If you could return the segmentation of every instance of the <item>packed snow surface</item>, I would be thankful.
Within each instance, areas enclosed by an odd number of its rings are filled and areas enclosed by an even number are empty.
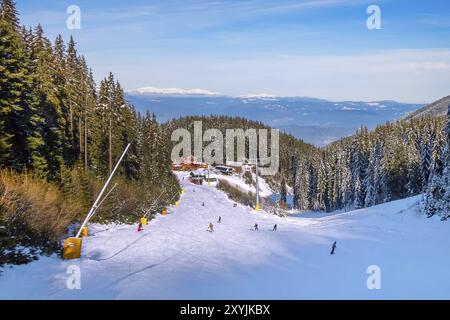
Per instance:
[[[170,215],[158,216],[141,232],[137,232],[137,225],[89,225],[91,236],[83,239],[82,259],[63,261],[56,257],[46,257],[25,266],[5,267],[0,276],[0,299],[250,299],[278,299],[347,298],[364,299],[398,298],[415,299],[450,298],[450,278],[448,274],[450,263],[450,250],[449,223],[432,218],[427,219],[417,213],[416,204],[419,196],[368,208],[340,214],[307,213],[281,218],[238,205],[234,207],[226,195],[212,187],[194,185],[186,181],[181,181],[186,192],[181,198],[179,206],[170,208]],[[78,266],[81,273],[81,289],[70,290],[66,287],[68,266]],[[374,264],[380,268],[381,289],[369,290],[367,286],[367,268]],[[335,255],[329,255],[334,240],[338,243]],[[206,231],[210,221],[214,226],[214,232]],[[252,231],[255,223],[259,225],[259,231]],[[277,231],[271,231],[275,223],[279,226]],[[216,223],[220,215],[223,222]]]

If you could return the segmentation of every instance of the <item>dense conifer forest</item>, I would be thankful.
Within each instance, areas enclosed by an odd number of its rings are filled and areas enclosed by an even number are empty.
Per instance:
[[[71,36],[66,42],[60,34],[53,40],[47,38],[41,25],[30,27],[21,25],[14,0],[0,0],[0,249],[0,264],[7,262],[26,263],[40,252],[53,252],[58,249],[61,237],[67,234],[70,226],[78,222],[85,216],[93,201],[126,146],[132,144],[114,179],[117,187],[95,216],[93,221],[135,223],[139,217],[151,207],[155,209],[174,202],[180,193],[180,185],[171,170],[172,131],[179,128],[185,128],[192,132],[194,121],[202,121],[203,131],[212,128],[221,130],[225,136],[226,129],[271,129],[263,123],[240,118],[215,115],[182,117],[160,125],[153,113],[140,114],[126,101],[123,88],[114,74],[110,72],[97,86],[92,71],[83,55],[79,52],[75,39]],[[422,207],[428,217],[438,214],[445,220],[450,210],[450,124],[448,116],[409,117],[396,122],[383,124],[370,131],[363,127],[351,136],[343,138],[322,148],[318,148],[283,132],[280,136],[280,166],[277,174],[265,177],[274,190],[280,193],[284,203],[288,192],[293,194],[294,209],[319,211],[352,210],[424,193]],[[33,247],[32,251],[22,252],[22,247]]]
[[[447,117],[437,116],[412,117],[397,121],[380,125],[371,131],[363,127],[351,136],[340,139],[322,148],[318,148],[304,142],[286,133],[280,133],[280,168],[277,175],[265,177],[274,190],[286,193],[283,178],[290,187],[291,185],[295,209],[319,211],[350,210],[367,207],[423,193],[425,194],[423,205],[428,217],[439,212],[445,219],[447,210],[442,209],[446,187],[444,168],[446,163],[449,143]],[[240,128],[245,129],[270,128],[260,122],[251,121],[243,118],[212,115],[208,117],[202,116],[192,116],[175,119],[164,125],[164,130],[171,132],[176,128],[186,128],[193,134],[194,121],[202,121],[203,131],[212,128],[220,129],[225,138],[226,129]]]
[[[179,193],[179,185],[171,171],[170,150],[163,132],[154,115],[148,113],[141,115],[124,99],[124,92],[119,81],[110,73],[97,85],[85,58],[78,50],[74,38],[70,37],[66,43],[59,34],[54,41],[47,38],[41,25],[30,27],[22,26],[13,0],[2,0],[0,10],[0,224],[0,247],[10,249],[21,244],[36,243],[42,248],[53,248],[69,224],[83,218],[86,214],[100,188],[128,143],[132,143],[115,179],[117,187],[101,208],[94,219],[103,221],[134,222],[158,196],[160,205],[172,203]],[[13,250],[8,253],[9,257],[19,255]]]

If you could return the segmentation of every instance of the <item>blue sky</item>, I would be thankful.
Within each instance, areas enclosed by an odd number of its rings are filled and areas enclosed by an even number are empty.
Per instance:
[[[429,102],[450,93],[450,1],[425,1],[388,0],[378,1],[352,0],[305,0],[193,1],[189,0],[159,1],[129,0],[125,1],[87,0],[17,0],[23,24],[29,25],[42,24],[51,39],[60,33],[66,38],[72,34],[93,69],[98,81],[112,70],[127,90],[149,86],[157,87],[200,88],[229,95],[264,93],[287,96],[309,96],[334,100],[374,100],[389,99],[407,102]],[[367,6],[377,4],[381,10],[382,30],[369,30],[366,26]],[[81,8],[81,30],[66,29],[67,7],[73,4]]]

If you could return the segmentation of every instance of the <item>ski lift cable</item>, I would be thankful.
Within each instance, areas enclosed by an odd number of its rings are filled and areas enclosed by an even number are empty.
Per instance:
[[[126,153],[131,145],[131,143],[129,143],[126,147],[111,173],[100,192],[90,210],[86,218],[82,224],[75,238],[79,238],[82,231],[82,230],[87,223],[90,217],[94,214],[97,207],[98,207],[98,203],[110,182],[113,176],[117,170]]]

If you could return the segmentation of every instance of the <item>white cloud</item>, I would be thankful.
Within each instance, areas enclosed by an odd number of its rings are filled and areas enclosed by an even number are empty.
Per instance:
[[[450,93],[450,79],[449,75],[450,57],[450,49],[429,49],[425,50],[397,50],[383,51],[367,54],[341,55],[258,56],[250,57],[240,57],[198,56],[154,57],[150,59],[134,60],[129,64],[124,60],[122,65],[116,64],[114,69],[118,71],[118,76],[125,85],[137,87],[151,81],[163,86],[174,81],[181,87],[205,87],[228,95],[237,96],[253,92],[268,92],[277,96],[309,96],[337,101],[346,100],[359,100],[368,101],[391,100],[422,103],[433,101]],[[130,70],[133,76],[129,78]]]

